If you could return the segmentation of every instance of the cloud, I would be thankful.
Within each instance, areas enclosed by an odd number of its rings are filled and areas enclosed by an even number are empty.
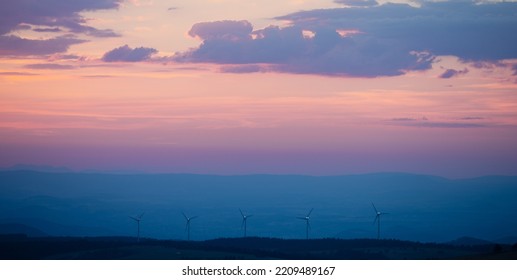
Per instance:
[[[53,28],[36,28],[32,29],[33,31],[38,32],[61,32],[62,30],[61,28],[57,27]]]
[[[0,56],[14,56],[47,55],[57,53],[66,52],[71,45],[82,43],[87,41],[68,36],[62,36],[44,40],[26,39],[10,35],[5,36],[0,36]]]
[[[41,64],[29,64],[24,66],[24,68],[31,69],[35,69],[42,70],[40,69],[51,70],[67,70],[74,69],[77,67],[70,65],[59,64],[47,63],[43,63]]]
[[[304,29],[297,26],[284,27],[272,26],[254,31],[250,23],[246,21],[221,21],[195,24],[189,32],[191,36],[204,40],[198,48],[176,56],[176,60],[187,62],[208,62],[224,64],[253,64],[266,63],[272,65],[266,69],[270,71],[327,75],[360,76],[369,77],[402,75],[405,71],[429,69],[434,57],[425,52],[414,52],[410,49],[391,48],[393,42],[364,36],[351,37],[341,35],[338,29],[320,27],[311,29],[313,36],[304,36]]]
[[[515,14],[517,10],[517,2],[498,2],[483,4],[478,4],[474,1],[420,1],[420,7],[414,7],[404,4],[387,4],[366,8],[350,8],[304,11],[276,18],[282,20],[289,20],[292,24],[305,28],[314,28],[325,25],[337,28],[359,30],[366,36],[370,36],[377,39],[394,40],[393,46],[406,45],[410,49],[420,51],[425,50],[437,55],[453,55],[465,60],[497,60],[517,57],[517,49],[514,47],[517,43],[517,18]]]
[[[254,30],[248,21],[223,21],[196,23],[188,33],[202,41],[198,47],[176,55],[175,60],[185,62],[204,62],[220,64],[270,64],[266,71],[314,74],[336,76],[346,76],[369,77],[403,75],[409,71],[429,70],[437,55],[452,55],[469,62],[484,61],[496,61],[506,59],[517,58],[517,16],[517,3],[504,2],[485,4],[477,4],[472,1],[459,1],[441,2],[421,1],[419,7],[390,3],[378,5],[376,1],[336,1],[349,7],[298,12],[275,18],[289,22],[287,27],[270,26],[263,29]],[[463,71],[454,72],[450,70],[444,76],[463,74]]]
[[[39,74],[24,72],[0,72],[0,76],[34,76]]]
[[[468,73],[469,71],[466,67],[464,70],[460,70],[448,69],[443,73],[439,76],[439,78],[446,79],[452,78],[454,77]]]
[[[0,55],[38,55],[62,52],[66,51],[70,45],[80,43],[86,41],[71,38],[70,34],[83,34],[95,37],[114,37],[119,35],[110,29],[100,30],[87,25],[87,19],[79,14],[83,11],[89,11],[118,8],[120,3],[124,0],[78,0],[70,1],[48,0],[19,0],[15,1],[0,1]],[[68,36],[58,36],[54,38],[44,40],[28,39],[8,34],[16,30],[26,30],[31,29],[37,32],[66,32]],[[25,44],[23,49],[19,50],[20,44]]]
[[[444,121],[440,122],[434,121],[430,121],[425,117],[420,119],[410,118],[394,118],[390,120],[390,124],[399,126],[414,127],[437,128],[479,128],[486,127],[486,124],[469,122],[448,122]],[[484,118],[469,117],[461,118],[461,120],[481,120]]]
[[[268,71],[266,70],[268,69],[260,65],[254,64],[245,64],[243,65],[236,65],[224,66],[220,68],[220,71],[224,73],[249,73],[264,72]]]
[[[377,1],[375,0],[335,0],[334,2],[339,4],[343,4],[350,7],[368,7],[378,5]]]
[[[207,22],[199,23],[194,24],[188,34],[193,37],[198,37],[205,41],[220,40],[237,41],[242,40],[251,39],[251,33],[253,29],[252,25],[247,21],[233,21],[228,20],[224,21]]]
[[[107,52],[103,55],[102,60],[106,62],[135,62],[149,60],[152,55],[158,52],[156,49],[152,48],[140,47],[136,48],[132,48],[127,45],[122,46]]]

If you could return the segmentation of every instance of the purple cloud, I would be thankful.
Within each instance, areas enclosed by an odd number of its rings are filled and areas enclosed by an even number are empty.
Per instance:
[[[36,28],[32,29],[33,31],[38,32],[61,32],[62,30],[62,29],[58,27],[53,27],[55,28]]]
[[[334,2],[339,4],[343,4],[350,7],[368,7],[378,5],[377,1],[375,0],[335,0]]]
[[[47,63],[43,63],[41,64],[29,64],[24,66],[24,68],[31,69],[35,69],[42,70],[40,69],[53,70],[67,70],[74,69],[77,67],[70,65],[59,64]]]
[[[111,37],[118,36],[113,30],[100,30],[87,25],[87,20],[79,12],[106,9],[116,9],[123,0],[77,0],[71,1],[49,0],[18,0],[16,1],[0,1],[0,55],[42,55],[63,52],[67,50],[70,45],[85,42],[85,41],[72,38],[69,34],[78,33],[96,37]],[[33,30],[37,32],[65,32],[70,33],[66,36],[59,36],[51,39],[43,40],[38,40],[26,39],[12,35],[7,35],[10,31],[19,30],[32,29],[32,26],[36,26]],[[23,49],[19,49],[20,45],[23,45]]]
[[[137,48],[131,48],[127,45],[122,46],[107,52],[103,55],[102,60],[106,62],[135,62],[149,60],[152,55],[158,52],[156,49],[152,48],[139,47]]]
[[[517,10],[517,2],[505,2],[478,4],[474,1],[450,1],[442,2],[420,1],[421,7],[414,7],[404,4],[387,4],[364,8],[349,8],[303,11],[276,18],[289,21],[294,25],[307,29],[313,29],[324,26],[331,26],[336,29],[357,30],[363,32],[359,36],[367,36],[387,42],[391,42],[391,48],[399,48],[406,45],[408,49],[419,51],[427,50],[435,55],[453,55],[465,60],[499,60],[517,57],[517,49],[514,47],[517,43],[517,18],[515,14]]]
[[[6,36],[0,36],[0,56],[14,56],[37,55],[47,55],[57,53],[66,52],[71,45],[86,42],[86,40],[81,40],[73,37],[67,36],[56,37],[51,39],[41,40],[26,39],[17,37],[17,36],[8,35]]]
[[[448,69],[443,73],[439,76],[439,78],[446,79],[452,78],[454,77],[468,73],[469,71],[466,67],[464,70],[460,70]]]
[[[222,66],[220,69],[221,72],[226,73],[247,73],[266,72],[267,68],[260,66],[262,65],[252,64],[245,64],[243,65],[238,65]]]
[[[517,3],[505,2],[497,3],[477,4],[473,1],[421,2],[420,7],[413,7],[406,4],[389,4],[378,5],[376,1],[354,1],[336,0],[347,8],[325,9],[299,12],[275,18],[290,22],[288,27],[271,26],[254,31],[250,23],[246,21],[223,21],[198,23],[193,26],[189,34],[202,40],[199,47],[176,55],[174,60],[186,62],[205,62],[221,64],[269,64],[266,71],[315,74],[323,75],[368,77],[401,75],[409,71],[425,70],[430,68],[437,55],[454,55],[466,62],[475,63],[481,61],[496,63],[500,60],[517,58],[517,20]],[[464,74],[464,70],[459,71],[450,69],[443,74],[443,78]],[[312,36],[305,36],[308,32]]]
[[[390,42],[364,36],[350,37],[341,35],[337,29],[320,27],[311,30],[314,36],[304,36],[304,29],[295,25],[283,28],[272,26],[254,31],[250,23],[246,21],[225,21],[219,22],[197,23],[188,34],[203,39],[202,43],[198,48],[176,56],[175,60],[187,62],[208,62],[224,64],[257,64],[261,63],[272,64],[267,69],[271,71],[327,75],[358,76],[368,77],[400,75],[409,70],[429,69],[434,57],[424,52],[418,53],[404,47],[393,49]]]
[[[0,76],[32,76],[37,75],[39,74],[24,72],[0,72]]]
[[[252,25],[247,21],[233,21],[227,20],[225,21],[208,22],[198,23],[194,24],[188,34],[193,37],[198,37],[205,41],[218,40],[226,40],[235,41],[251,39],[251,33],[253,29]]]

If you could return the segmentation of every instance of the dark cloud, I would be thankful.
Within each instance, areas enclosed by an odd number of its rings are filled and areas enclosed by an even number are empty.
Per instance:
[[[253,31],[250,23],[245,21],[222,21],[224,22],[200,23],[194,25],[189,34],[202,39],[202,43],[198,48],[176,56],[176,60],[188,62],[208,62],[226,64],[255,64],[262,63],[273,64],[266,69],[271,71],[328,75],[357,76],[371,77],[400,75],[409,70],[429,69],[434,57],[427,52],[415,52],[405,47],[393,49],[391,40],[380,40],[366,36],[344,37],[336,29],[320,27],[310,30],[314,36],[304,36],[304,30],[296,25],[283,28],[276,26],[270,26],[264,29]]]
[[[198,37],[205,41],[220,40],[237,41],[251,39],[251,33],[253,29],[252,25],[247,21],[233,21],[228,20],[224,21],[208,22],[198,23],[194,24],[188,34],[193,37]]]
[[[378,5],[377,1],[373,0],[335,0],[334,2],[339,4],[343,4],[350,7],[366,7]]]
[[[59,64],[49,63],[43,63],[41,64],[29,64],[24,66],[24,68],[31,69],[35,69],[42,70],[40,69],[53,70],[67,70],[74,69],[77,67],[70,65]]]
[[[156,49],[152,48],[139,47],[137,48],[132,48],[127,45],[125,45],[107,52],[102,58],[103,61],[108,62],[135,62],[149,60],[152,55],[158,52]]]
[[[386,4],[368,8],[350,8],[304,11],[277,18],[290,21],[295,25],[305,28],[316,28],[320,26],[331,26],[338,29],[351,29],[360,31],[367,36],[373,37],[379,40],[394,40],[392,48],[405,45],[410,49],[419,51],[426,50],[436,55],[453,55],[466,60],[497,60],[517,57],[517,48],[513,47],[517,44],[517,20],[515,16],[517,9],[517,2],[505,2],[485,4],[476,4],[476,1],[453,1],[441,2],[421,1],[421,7],[414,7],[403,4]]]
[[[87,41],[68,36],[62,36],[44,40],[40,40],[26,39],[15,36],[8,35],[6,36],[0,36],[0,56],[19,56],[42,55],[47,55],[57,53],[66,52],[71,45],[85,42]]]
[[[270,64],[267,71],[328,75],[368,77],[401,75],[409,71],[429,69],[438,55],[453,55],[466,62],[475,63],[479,61],[494,62],[505,59],[517,58],[517,16],[517,3],[502,3],[477,4],[473,1],[460,1],[438,2],[420,1],[420,7],[415,7],[405,4],[387,4],[379,5],[374,1],[341,1],[336,1],[349,7],[343,8],[304,11],[282,16],[275,19],[291,22],[288,27],[273,26],[253,31],[250,23],[246,21],[225,21],[198,23],[193,26],[189,34],[202,40],[199,47],[175,56],[176,61],[193,62],[206,62],[222,64]],[[444,73],[444,77],[463,74],[463,71],[451,70]]]
[[[454,77],[468,73],[470,71],[466,68],[463,70],[447,69],[446,71],[439,76],[439,78],[446,79],[452,78]]]
[[[57,27],[53,28],[36,28],[32,29],[33,31],[38,32],[61,32],[62,30],[61,28]]]
[[[224,73],[247,73],[266,72],[267,68],[260,66],[262,65],[252,64],[246,64],[244,65],[236,65],[224,66],[220,68],[220,71]]]
[[[0,72],[0,76],[32,76],[37,75],[39,74],[24,72]]]
[[[122,0],[76,0],[72,1],[50,0],[17,0],[15,1],[0,1],[0,55],[37,55],[57,53],[66,51],[70,45],[80,43],[85,41],[72,38],[69,36],[59,36],[51,39],[43,40],[26,39],[12,35],[7,35],[12,31],[19,30],[32,29],[37,32],[67,32],[73,34],[78,33],[96,37],[111,37],[118,36],[113,30],[100,30],[87,25],[87,20],[79,13],[83,11],[88,11],[117,8]],[[20,49],[20,45],[24,46]]]

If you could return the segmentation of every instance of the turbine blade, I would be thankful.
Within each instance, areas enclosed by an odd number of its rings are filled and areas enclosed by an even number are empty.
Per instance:
[[[183,211],[182,214],[187,221],[189,220],[189,219],[185,213]]]
[[[373,203],[372,201],[372,205],[374,209],[375,213],[378,213],[378,211],[374,204]]]
[[[307,220],[306,217],[296,217],[297,219],[306,220]]]
[[[141,213],[138,217],[139,219],[143,219],[141,218],[144,216],[145,212]]]
[[[138,219],[134,217],[130,216],[128,217],[136,221],[138,221]]]
[[[376,223],[378,219],[378,215],[376,215],[374,220],[373,223],[374,225]]]
[[[243,219],[241,225],[241,230],[243,228],[245,223],[245,219]]]
[[[315,208],[312,208],[307,215],[307,217],[309,217],[314,209]]]
[[[241,209],[239,208],[240,213],[243,218],[244,216],[244,215]]]
[[[194,216],[190,218],[190,220],[200,217],[198,216]]]

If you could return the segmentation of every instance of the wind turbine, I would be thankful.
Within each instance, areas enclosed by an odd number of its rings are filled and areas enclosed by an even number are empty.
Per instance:
[[[311,228],[310,223],[310,216],[314,208],[312,208],[305,217],[297,217],[298,219],[305,220],[306,222],[306,238],[308,241],[309,237],[309,229]]]
[[[184,213],[182,213],[186,221],[186,225],[185,229],[188,233],[188,241],[190,241],[190,232],[191,224],[191,220],[197,218],[198,216],[189,217]]]
[[[141,241],[140,240],[140,222],[144,214],[145,213],[143,213],[138,216],[134,217],[132,216],[128,216],[135,221],[136,221],[137,225],[137,242]]]
[[[381,216],[385,214],[389,214],[390,213],[382,212],[378,211],[374,204],[372,202],[372,205],[374,209],[376,215],[374,221],[374,225],[377,221],[378,229],[377,239],[380,239],[380,224]]]
[[[247,220],[248,218],[254,216],[252,215],[244,215],[244,214],[240,208],[239,210],[240,212],[242,217],[242,221],[241,228],[244,228],[244,237],[248,236],[247,235]]]

